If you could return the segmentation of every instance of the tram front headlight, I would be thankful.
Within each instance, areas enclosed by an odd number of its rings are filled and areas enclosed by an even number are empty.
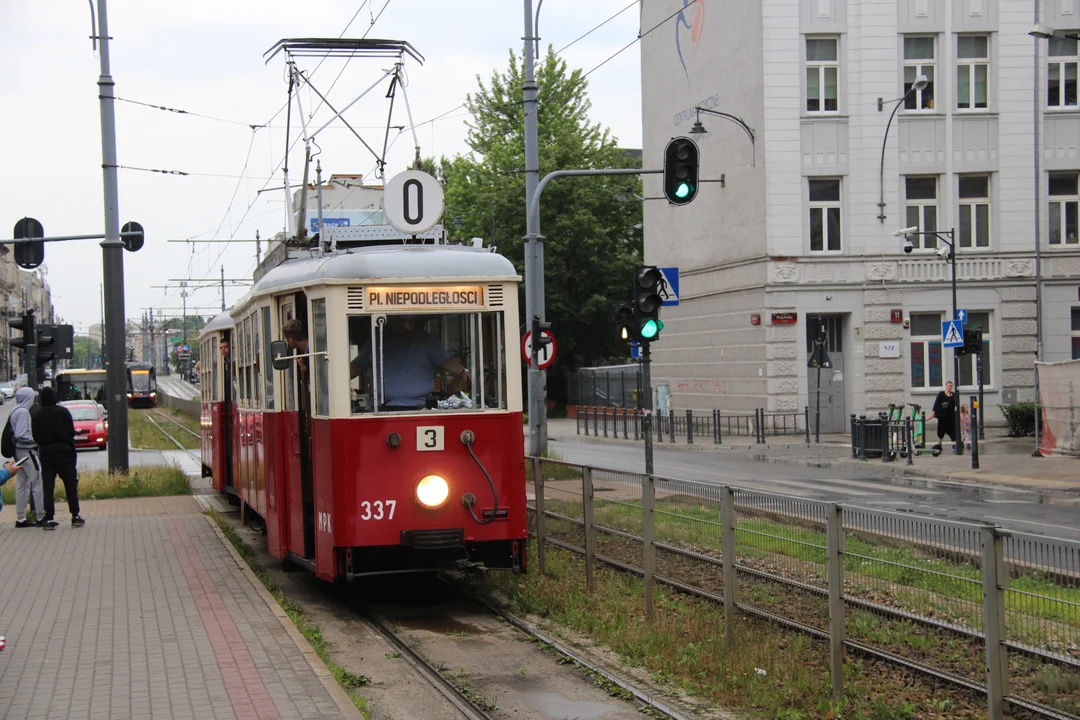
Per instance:
[[[416,488],[416,497],[418,502],[422,505],[429,508],[437,508],[444,504],[449,496],[449,484],[445,479],[437,475],[427,475],[420,480]]]

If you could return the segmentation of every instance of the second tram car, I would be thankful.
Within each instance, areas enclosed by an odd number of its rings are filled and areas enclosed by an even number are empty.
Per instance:
[[[106,405],[106,371],[102,369],[85,370],[80,369],[58,371],[54,380],[59,401],[91,400],[101,405]]]
[[[140,362],[129,362],[126,367],[127,373],[127,398],[129,406],[133,408],[142,407],[155,407],[157,402],[157,394],[156,371],[152,364]]]
[[[327,255],[304,249],[267,272],[229,313],[209,324],[202,334],[203,460],[218,490],[235,493],[247,520],[265,528],[270,554],[309,568],[324,580],[350,579],[367,575],[477,566],[524,571],[527,531],[517,303],[519,278],[509,260],[485,249],[461,246],[400,244],[354,247]],[[222,449],[222,432],[232,445]]]

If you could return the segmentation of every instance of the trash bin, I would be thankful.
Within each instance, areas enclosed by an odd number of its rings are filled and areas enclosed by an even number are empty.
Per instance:
[[[886,449],[888,422],[887,417],[879,417],[877,418],[866,418],[860,420],[860,438],[862,445],[862,457],[869,458],[881,458]]]

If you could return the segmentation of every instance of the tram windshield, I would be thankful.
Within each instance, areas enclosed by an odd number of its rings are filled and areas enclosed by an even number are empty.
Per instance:
[[[350,348],[350,396],[352,414],[419,410],[455,412],[506,408],[505,353],[501,313],[460,313],[373,316],[352,316],[349,320]]]
[[[132,391],[138,393],[147,393],[151,391],[151,377],[149,371],[132,371],[131,376]]]
[[[93,371],[77,371],[61,371],[56,377],[56,387],[59,401],[84,400],[92,400],[103,404],[106,399],[106,374],[105,370]]]

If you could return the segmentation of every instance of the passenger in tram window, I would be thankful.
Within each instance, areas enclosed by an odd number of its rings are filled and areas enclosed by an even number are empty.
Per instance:
[[[467,383],[471,383],[471,375],[458,358],[445,349],[441,342],[419,327],[416,316],[390,316],[387,320],[382,352],[383,376],[385,399],[382,405],[390,409],[425,409],[428,405],[428,398],[435,390],[434,375],[436,370],[441,368]],[[355,378],[371,367],[372,358],[369,344],[350,363],[350,378]]]
[[[303,355],[307,355],[309,345],[307,328],[300,320],[294,318],[286,322],[282,327],[282,333],[286,344],[298,354]],[[308,357],[299,357],[297,361],[299,369],[306,377],[308,370]]]

